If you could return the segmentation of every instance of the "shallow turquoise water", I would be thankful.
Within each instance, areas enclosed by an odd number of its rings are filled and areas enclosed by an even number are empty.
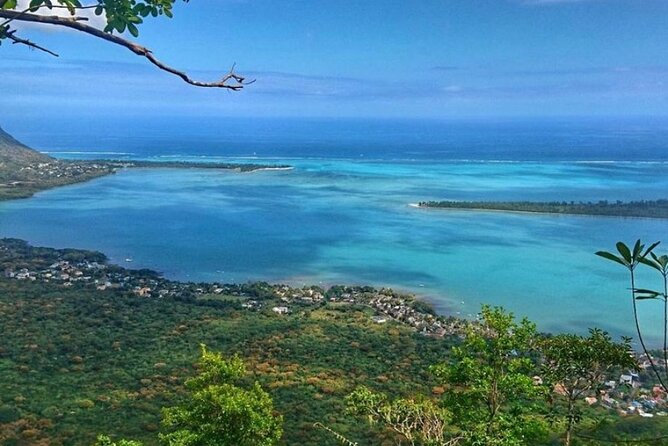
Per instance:
[[[596,250],[612,248],[617,240],[661,240],[667,232],[668,220],[511,214],[491,212],[421,210],[407,204],[428,199],[616,200],[665,198],[668,187],[668,163],[397,162],[320,159],[270,159],[272,163],[294,164],[295,170],[245,173],[206,170],[148,169],[126,171],[86,183],[43,192],[33,198],[0,204],[0,235],[23,238],[37,245],[86,248],[103,251],[119,264],[132,257],[131,267],[150,267],[177,279],[236,282],[256,279],[297,283],[365,283],[391,286],[425,295],[443,312],[474,316],[482,302],[498,304],[538,322],[540,330],[582,330],[595,325],[617,334],[633,334],[624,271],[592,255]],[[657,325],[659,306],[643,301],[642,309],[646,324]],[[643,286],[654,286],[650,276]]]

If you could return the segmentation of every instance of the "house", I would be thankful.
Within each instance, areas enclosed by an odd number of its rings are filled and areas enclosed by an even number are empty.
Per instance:
[[[384,316],[373,316],[372,319],[375,322],[380,324],[385,323],[387,322],[387,318]]]
[[[284,306],[279,306],[281,307],[274,307],[273,306],[272,311],[278,314],[286,314],[289,312],[289,308]]]
[[[142,287],[140,288],[138,287],[134,289],[135,293],[136,294],[141,297],[150,297],[151,293],[151,288],[146,287]]]
[[[634,388],[639,387],[640,383],[639,382],[639,375],[635,373],[627,373],[629,374],[624,374],[620,375],[619,382],[620,385],[628,385],[634,387]]]
[[[601,405],[609,409],[611,409],[617,406],[618,402],[614,399],[607,395],[606,395],[601,398]]]

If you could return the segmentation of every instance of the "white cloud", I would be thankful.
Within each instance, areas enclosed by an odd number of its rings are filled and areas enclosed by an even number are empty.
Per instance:
[[[15,21],[11,24],[17,29],[38,29],[42,31],[65,31],[67,28],[52,25],[27,22]],[[107,24],[104,16],[96,16],[93,9],[85,9],[80,11],[75,14],[79,17],[83,17],[87,18],[86,24],[101,29]],[[54,8],[50,10],[47,8],[43,8],[33,14],[48,16],[71,17],[70,12],[65,8]],[[18,0],[16,10],[19,11],[23,11],[29,8],[30,0]]]

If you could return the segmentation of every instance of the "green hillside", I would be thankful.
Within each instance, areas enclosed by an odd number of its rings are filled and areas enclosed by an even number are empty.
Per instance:
[[[42,154],[28,147],[14,138],[0,127],[0,179],[7,180],[20,180],[26,178],[24,168],[42,163],[51,163],[56,160],[44,154]]]
[[[0,128],[0,200],[28,197],[36,192],[53,187],[85,181],[112,172],[113,167],[103,163],[78,162],[58,160],[28,147]]]

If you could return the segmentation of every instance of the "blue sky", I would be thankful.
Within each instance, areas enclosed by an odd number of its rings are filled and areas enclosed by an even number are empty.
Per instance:
[[[14,120],[52,115],[75,117],[118,115],[151,115],[301,117],[429,118],[595,116],[662,116],[668,114],[668,67],[665,45],[668,40],[668,2],[664,0],[431,0],[404,1],[193,0],[188,4],[177,4],[174,19],[152,19],[141,27],[140,40],[165,62],[203,79],[214,79],[236,62],[238,71],[258,80],[241,93],[193,88],[151,66],[124,49],[75,32],[24,28],[23,34],[61,54],[57,59],[14,45],[0,46],[0,66],[4,83],[0,96],[0,109],[11,110]]]

